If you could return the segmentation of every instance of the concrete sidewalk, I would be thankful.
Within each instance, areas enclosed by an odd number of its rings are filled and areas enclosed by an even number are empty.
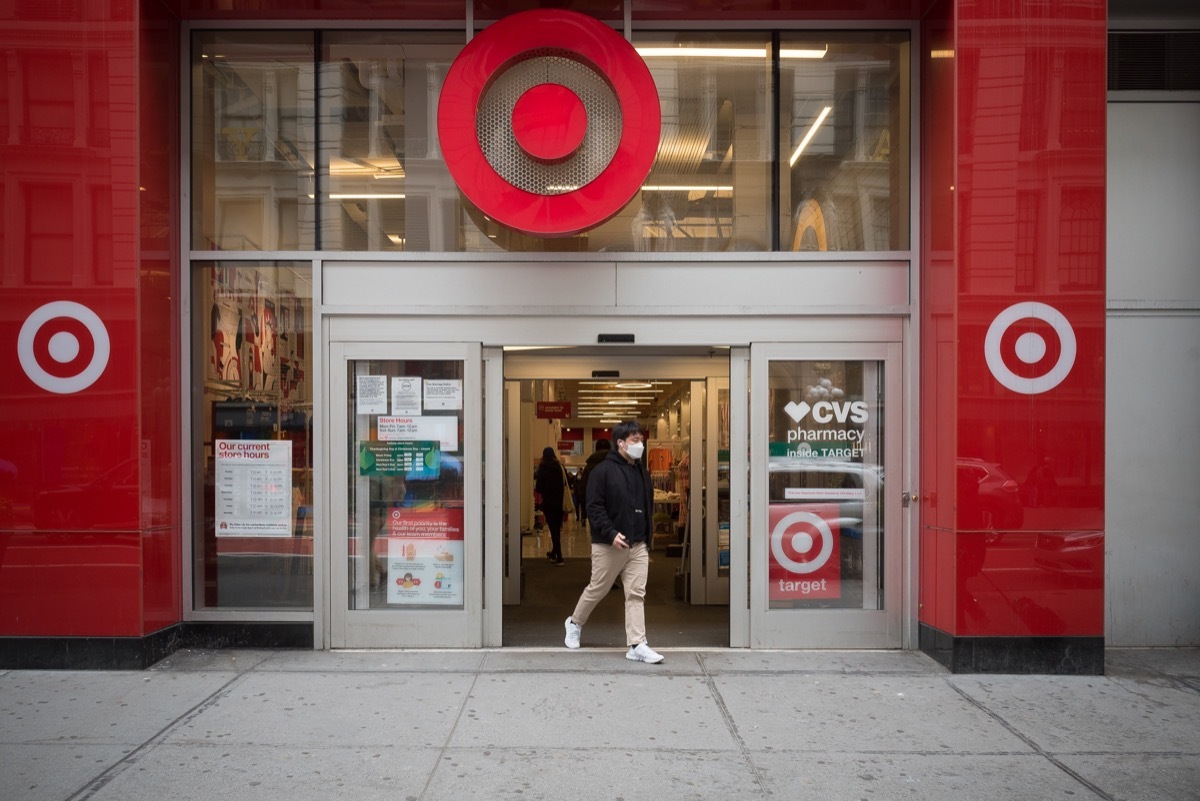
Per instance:
[[[0,798],[5,801],[237,799],[440,801],[532,799],[720,799],[920,799],[924,801],[1000,799],[1200,799],[1200,650],[1109,650],[1107,677],[950,675],[930,659],[913,652],[775,652],[666,650],[667,662],[657,666],[628,662],[619,650],[526,650],[366,652],[184,651],[143,672],[0,672]]]

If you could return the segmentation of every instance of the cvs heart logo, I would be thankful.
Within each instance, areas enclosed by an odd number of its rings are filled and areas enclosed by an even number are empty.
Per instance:
[[[784,408],[784,411],[794,420],[792,421],[799,423],[809,412],[811,408],[807,402],[802,402],[798,404],[791,400]]]

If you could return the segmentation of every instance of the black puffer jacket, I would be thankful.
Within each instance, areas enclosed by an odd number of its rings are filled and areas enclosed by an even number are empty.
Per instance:
[[[615,450],[611,450],[605,459],[592,470],[587,483],[587,513],[592,543],[611,545],[617,533],[623,533],[631,545],[638,542],[649,543],[652,530],[652,512],[653,490],[649,474],[640,463],[631,464]]]

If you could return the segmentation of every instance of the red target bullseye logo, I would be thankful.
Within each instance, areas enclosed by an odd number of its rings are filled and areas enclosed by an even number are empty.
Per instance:
[[[72,394],[90,387],[103,373],[108,363],[111,345],[107,330],[100,318],[89,307],[70,301],[55,301],[38,308],[24,322],[18,336],[18,358],[25,373],[38,387],[57,394]]]
[[[1030,395],[1044,393],[1058,386],[1069,374],[1075,362],[1077,345],[1073,327],[1059,310],[1045,303],[1027,301],[1011,305],[998,314],[989,327],[984,343],[985,357],[990,371],[1000,384],[1017,393]]]
[[[522,233],[543,237],[565,237],[593,228],[616,214],[635,195],[649,173],[657,151],[661,125],[658,94],[649,70],[631,45],[614,30],[583,14],[560,10],[535,10],[512,15],[485,29],[466,46],[449,69],[438,105],[438,131],[445,163],[464,196],[487,216]]]
[[[804,511],[796,511],[782,517],[771,530],[770,541],[771,552],[778,564],[794,574],[809,574],[819,570],[830,560],[834,545],[834,536],[828,523],[819,515]]]

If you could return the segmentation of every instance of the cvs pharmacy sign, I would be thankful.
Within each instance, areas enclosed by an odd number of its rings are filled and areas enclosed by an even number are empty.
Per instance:
[[[869,418],[868,407],[866,401],[827,401],[821,400],[812,405],[803,401],[797,403],[793,401],[788,403],[783,410],[798,424],[810,414],[814,422],[821,424],[854,422],[861,424],[867,422]]]

